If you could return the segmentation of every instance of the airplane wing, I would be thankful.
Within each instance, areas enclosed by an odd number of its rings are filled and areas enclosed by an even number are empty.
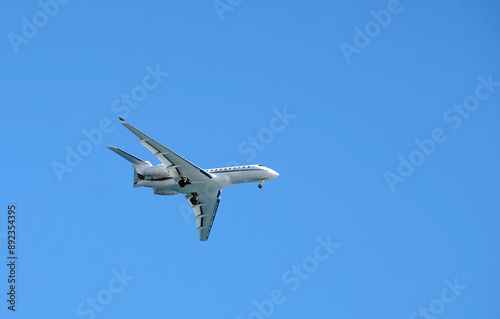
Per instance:
[[[202,193],[198,195],[197,199],[194,199],[192,194],[185,195],[191,204],[196,216],[197,224],[197,229],[199,229],[199,235],[200,241],[207,241],[215,218],[218,207],[219,206],[221,190],[216,193],[210,194],[206,193]]]
[[[140,138],[140,143],[144,145],[149,150],[168,168],[174,176],[176,175],[187,178],[191,181],[205,181],[211,179],[212,177],[209,173],[195,165],[151,138],[134,127],[125,121],[123,118],[119,117],[121,123],[135,135]]]

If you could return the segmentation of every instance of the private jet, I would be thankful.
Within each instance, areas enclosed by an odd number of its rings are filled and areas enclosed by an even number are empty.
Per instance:
[[[107,147],[125,159],[132,163],[134,171],[133,187],[150,187],[156,195],[173,195],[184,194],[195,213],[200,241],[207,241],[212,227],[219,204],[222,189],[235,184],[257,182],[260,189],[263,183],[278,177],[278,173],[263,165],[248,165],[207,169],[203,169],[190,162],[140,131],[128,123],[121,117],[119,117],[120,123],[140,139],[140,142],[160,160],[161,164],[153,165],[148,161],[144,161],[130,154],[115,147]]]

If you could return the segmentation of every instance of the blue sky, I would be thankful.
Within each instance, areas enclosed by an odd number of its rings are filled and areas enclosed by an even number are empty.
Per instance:
[[[0,232],[0,290],[4,301],[7,291],[7,205],[15,204],[17,217],[16,314],[2,300],[0,310],[1,318],[383,318],[498,318],[497,296],[500,240],[499,198],[500,52],[499,6],[492,1],[318,1],[312,2],[192,1],[120,1],[19,2],[10,0],[1,4],[2,70],[0,74],[3,181]],[[157,196],[149,189],[132,187],[132,167],[105,146],[116,146],[154,164],[158,161],[117,121],[120,114],[136,127],[201,167],[208,168],[237,164],[266,164],[281,175],[258,190],[256,183],[225,188],[209,242],[201,242],[183,196]]]

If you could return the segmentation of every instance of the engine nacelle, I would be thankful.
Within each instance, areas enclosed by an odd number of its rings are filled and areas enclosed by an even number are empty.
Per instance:
[[[171,175],[170,173],[163,164],[158,164],[160,165],[151,166],[144,169],[140,172],[137,173],[141,174],[145,177],[157,178],[166,177],[170,177]]]
[[[179,193],[171,190],[161,189],[154,189],[154,194],[159,195],[177,195],[181,193]]]

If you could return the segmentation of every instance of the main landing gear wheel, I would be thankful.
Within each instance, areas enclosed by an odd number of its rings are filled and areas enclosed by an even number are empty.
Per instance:
[[[181,188],[185,187],[186,185],[191,184],[191,181],[187,178],[186,177],[182,177],[179,181],[178,183]]]
[[[196,193],[192,193],[192,197],[190,199],[191,204],[194,206],[198,204],[199,202],[198,198],[198,194]]]

